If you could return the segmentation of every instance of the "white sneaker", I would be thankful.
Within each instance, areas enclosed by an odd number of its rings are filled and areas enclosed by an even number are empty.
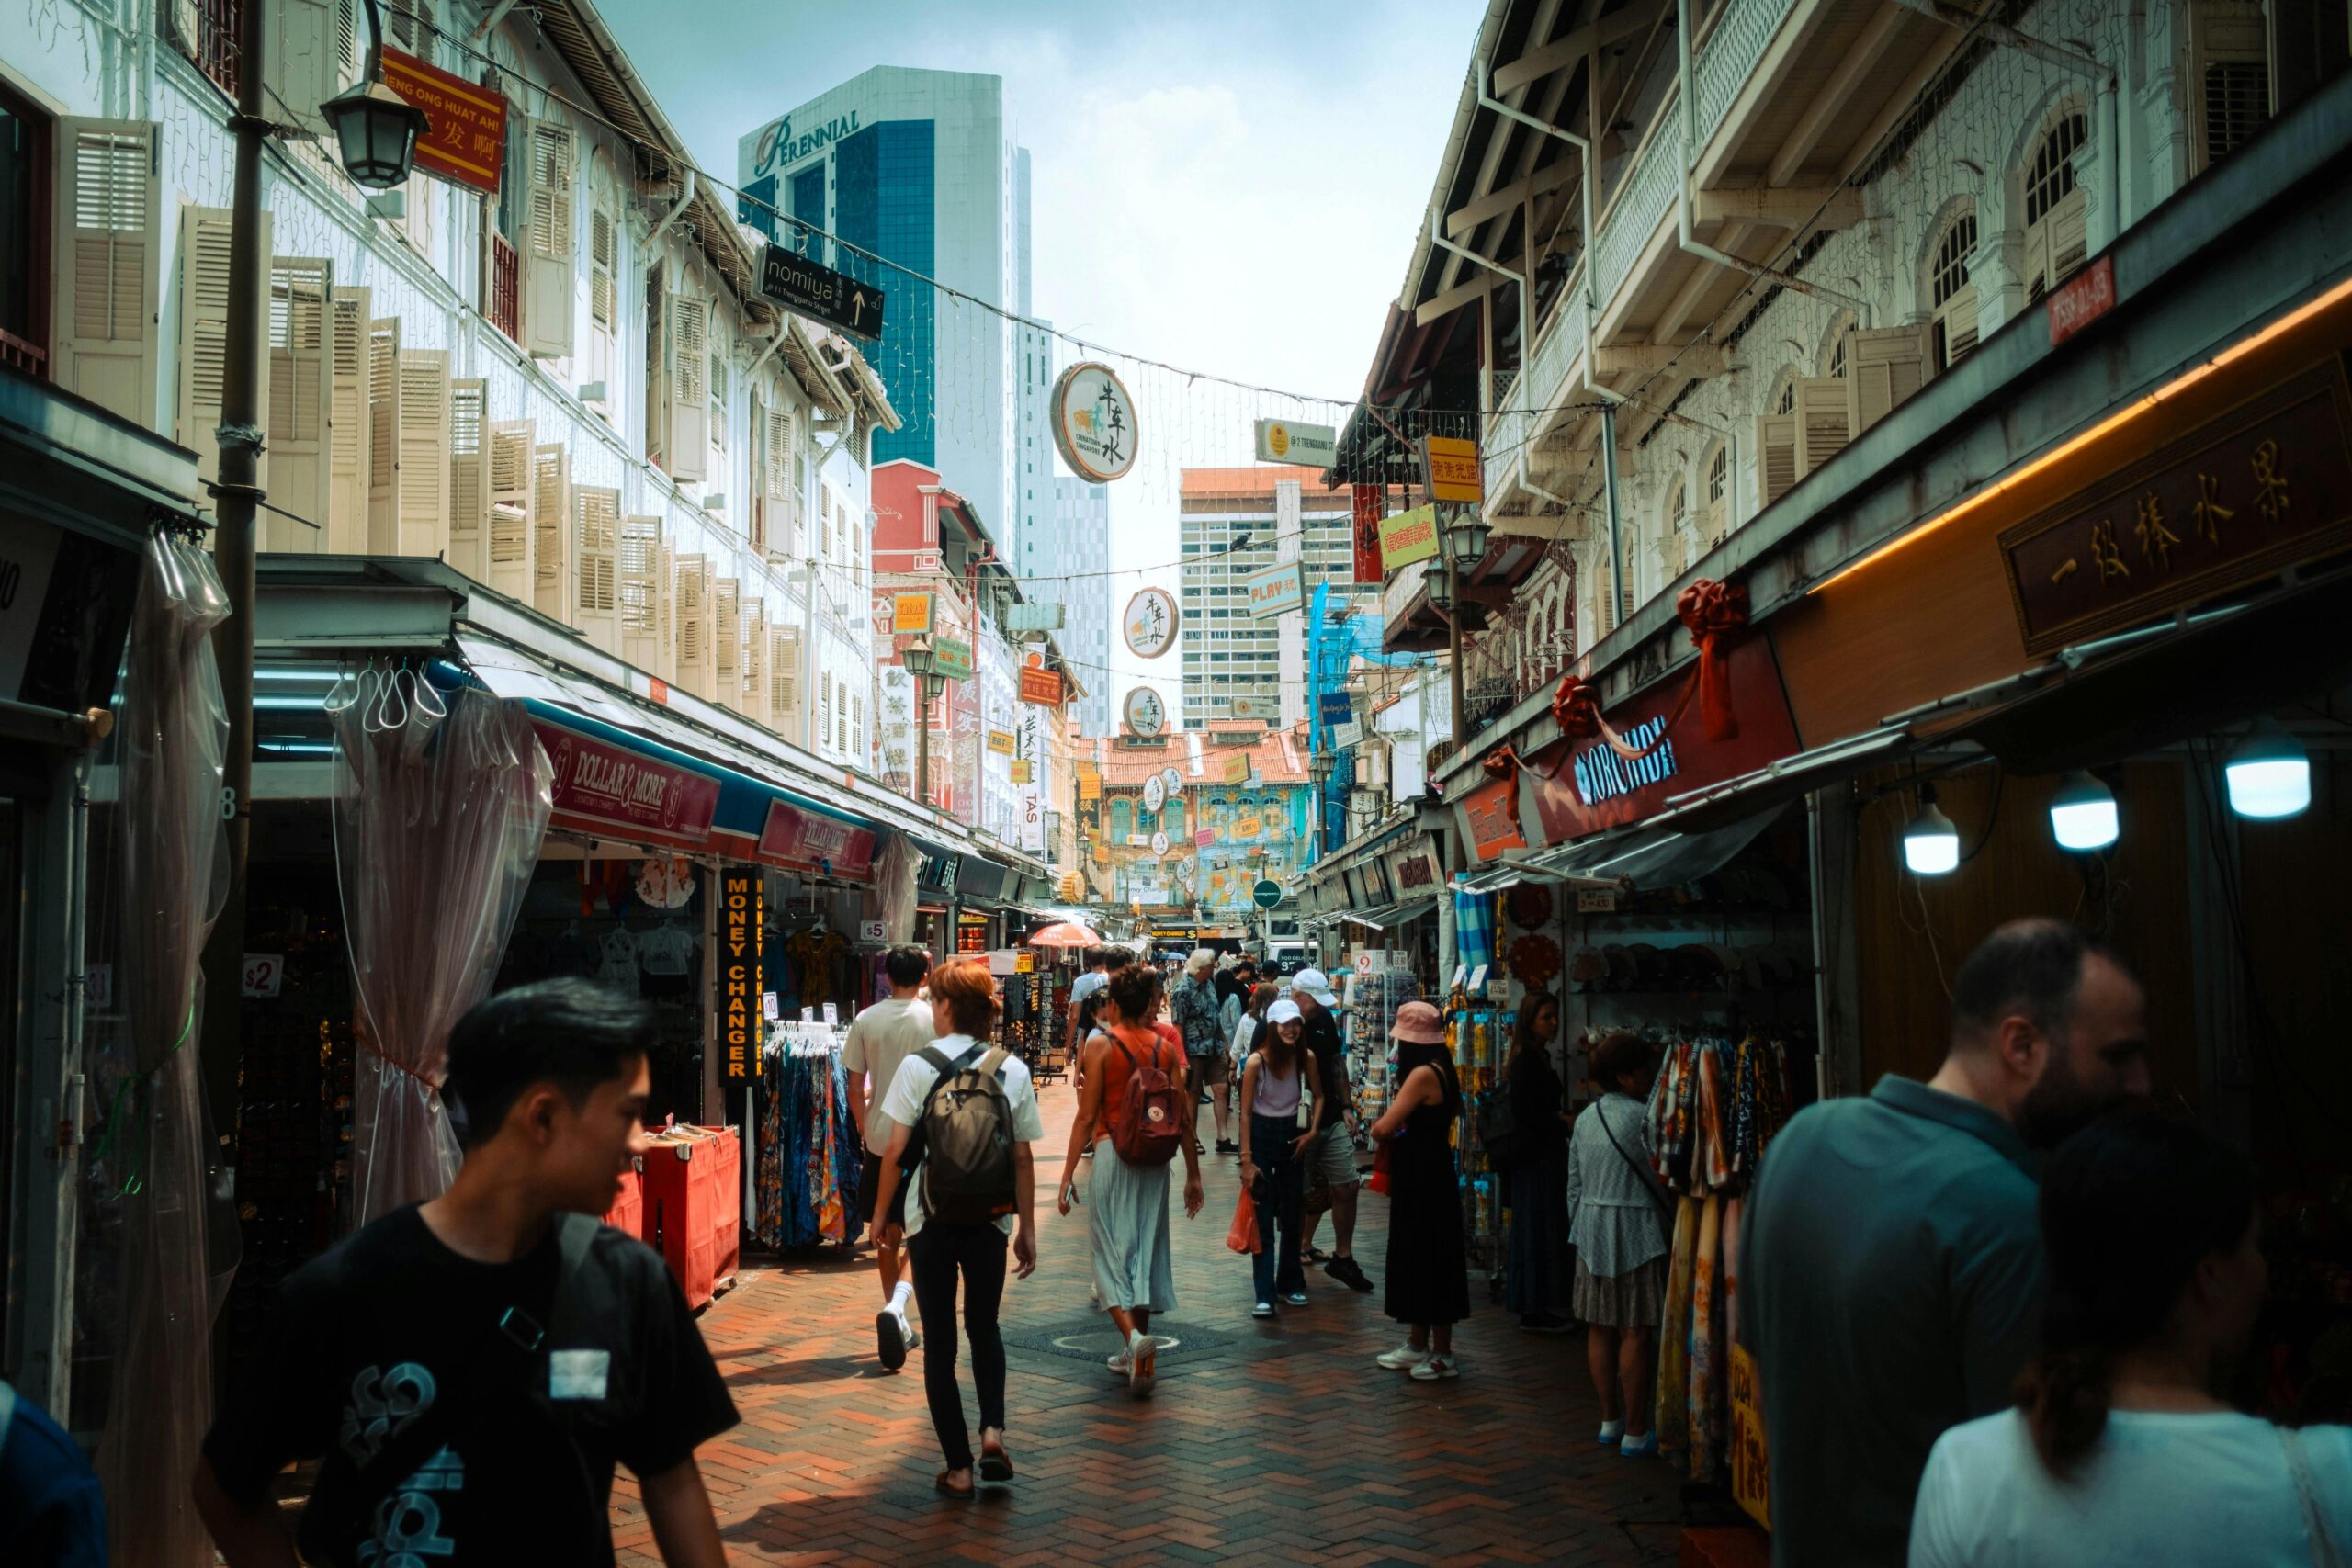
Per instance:
[[[1406,1371],[1415,1367],[1428,1359],[1429,1353],[1425,1348],[1415,1348],[1408,1343],[1376,1357],[1377,1365],[1386,1370]]]
[[[1409,1375],[1417,1381],[1433,1381],[1455,1379],[1460,1375],[1453,1356],[1430,1355],[1426,1360],[1411,1369]]]
[[[1129,1384],[1131,1392],[1139,1396],[1151,1393],[1156,1382],[1157,1341],[1146,1332],[1137,1329],[1131,1331],[1129,1346]]]
[[[898,1314],[905,1348],[910,1351],[918,1348],[922,1346],[922,1339],[911,1320],[901,1309]]]
[[[1106,1358],[1106,1366],[1109,1371],[1122,1377],[1128,1376],[1131,1363],[1129,1354],[1124,1350]]]

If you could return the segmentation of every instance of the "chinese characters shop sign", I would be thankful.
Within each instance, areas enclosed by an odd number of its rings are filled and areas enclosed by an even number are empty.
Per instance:
[[[2256,582],[2285,566],[2352,545],[2352,400],[2341,360],[2331,357],[2001,535],[1999,542],[2028,653],[2045,653]]]
[[[719,1028],[723,1077],[729,1083],[748,1083],[759,1075],[762,979],[760,944],[763,916],[763,875],[759,870],[729,867],[721,871],[718,929],[721,988]]]
[[[504,155],[507,107],[503,96],[387,47],[381,51],[383,81],[387,86],[426,116],[427,125],[414,145],[414,164],[419,170],[488,194],[497,194]]]

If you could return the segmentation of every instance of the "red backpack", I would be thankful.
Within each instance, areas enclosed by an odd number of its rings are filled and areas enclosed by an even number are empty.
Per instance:
[[[1128,1045],[1125,1027],[1110,1032],[1111,1042],[1127,1062],[1128,1077],[1107,1087],[1110,1139],[1123,1162],[1138,1167],[1167,1166],[1179,1151],[1183,1132],[1183,1089],[1171,1080],[1160,1063],[1161,1041],[1147,1034],[1150,1055],[1140,1062]]]

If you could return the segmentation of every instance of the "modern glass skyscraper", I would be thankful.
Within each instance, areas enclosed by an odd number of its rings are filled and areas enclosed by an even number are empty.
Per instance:
[[[1021,367],[1026,332],[1004,316],[956,299],[796,225],[796,220],[1002,310],[1027,316],[1031,307],[1029,154],[1013,143],[1000,76],[881,66],[826,92],[740,139],[740,220],[884,290],[887,301],[882,339],[866,349],[904,423],[900,431],[876,434],[875,462],[908,457],[939,469],[944,483],[971,502],[999,550],[1009,557],[1029,521],[1051,519],[1050,446],[1029,457],[1021,446],[1036,369]],[[1033,459],[1041,481],[1024,484]]]

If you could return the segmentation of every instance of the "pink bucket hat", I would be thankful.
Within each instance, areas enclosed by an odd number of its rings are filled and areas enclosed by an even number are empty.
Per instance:
[[[1391,1032],[1397,1040],[1412,1043],[1442,1045],[1445,1042],[1445,1032],[1442,1015],[1434,1005],[1426,1001],[1408,1001],[1398,1008]]]

